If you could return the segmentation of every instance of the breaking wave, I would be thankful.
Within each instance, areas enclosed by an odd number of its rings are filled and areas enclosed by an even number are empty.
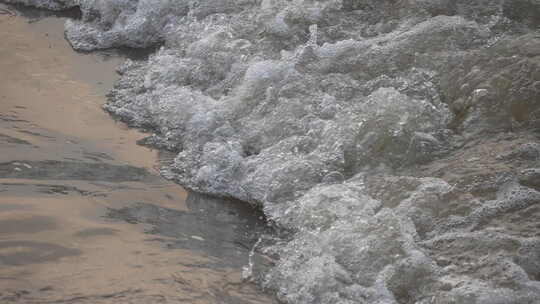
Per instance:
[[[124,46],[138,48],[161,46],[147,61],[127,61],[120,69],[121,78],[110,94],[106,109],[134,126],[154,129],[151,143],[178,152],[175,162],[162,173],[193,190],[240,199],[261,207],[270,221],[290,232],[290,236],[263,250],[280,258],[265,276],[263,284],[275,291],[285,303],[405,303],[508,304],[539,303],[540,295],[540,92],[540,2],[533,0],[102,0],[6,0],[56,10],[79,7],[83,18],[66,22],[66,36],[75,49],[85,51]]]

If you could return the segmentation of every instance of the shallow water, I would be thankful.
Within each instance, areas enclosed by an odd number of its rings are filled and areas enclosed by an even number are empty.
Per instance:
[[[273,303],[273,299],[263,293],[253,284],[242,280],[241,269],[248,261],[248,254],[258,235],[265,229],[259,214],[244,205],[187,192],[179,186],[161,178],[156,167],[171,156],[136,145],[136,141],[147,136],[111,119],[101,108],[105,93],[111,88],[116,76],[114,70],[123,59],[115,53],[81,54],[73,52],[63,37],[63,18],[37,16],[29,18],[1,5],[0,18],[0,303]],[[259,266],[269,262],[264,256],[257,256]]]

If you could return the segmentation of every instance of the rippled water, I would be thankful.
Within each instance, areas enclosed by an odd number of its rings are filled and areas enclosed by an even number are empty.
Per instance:
[[[34,15],[17,16],[19,11],[0,5],[0,117],[0,303],[273,303],[272,298],[241,277],[242,267],[248,264],[248,255],[258,235],[266,230],[257,212],[237,202],[186,192],[182,187],[161,178],[157,169],[160,162],[169,163],[170,155],[138,146],[136,141],[147,136],[111,119],[100,107],[116,76],[114,69],[124,59],[113,52],[84,55],[73,52],[63,37],[63,19]],[[264,256],[255,255],[260,265],[270,263]]]

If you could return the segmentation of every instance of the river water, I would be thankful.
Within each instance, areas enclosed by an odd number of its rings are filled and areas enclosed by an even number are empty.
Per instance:
[[[74,53],[63,37],[63,17],[28,18],[5,6],[0,6],[0,303],[274,303],[273,299],[241,276],[242,269],[248,262],[248,255],[259,234],[266,229],[259,214],[243,204],[186,192],[183,188],[160,177],[157,167],[172,156],[135,144],[147,135],[116,122],[100,108],[115,79],[115,69],[124,59],[113,51],[94,54]],[[261,268],[272,262],[267,256],[255,255]]]

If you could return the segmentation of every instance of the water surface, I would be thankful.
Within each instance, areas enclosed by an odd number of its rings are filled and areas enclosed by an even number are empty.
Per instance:
[[[273,303],[272,299],[263,293],[253,284],[242,280],[241,270],[248,260],[248,254],[256,239],[257,232],[265,229],[256,212],[241,204],[187,192],[179,186],[161,178],[157,169],[159,162],[173,156],[136,145],[136,141],[148,136],[112,120],[101,108],[105,95],[116,78],[115,69],[123,60],[117,53],[81,54],[73,52],[63,37],[63,18],[21,15],[11,8],[0,5],[0,303]],[[269,258],[258,256],[259,264],[270,263]]]

